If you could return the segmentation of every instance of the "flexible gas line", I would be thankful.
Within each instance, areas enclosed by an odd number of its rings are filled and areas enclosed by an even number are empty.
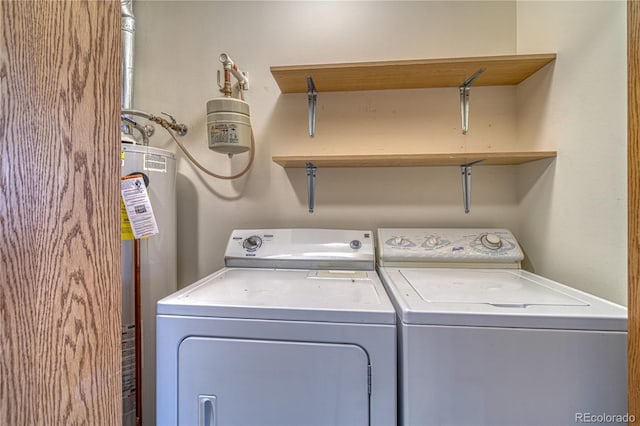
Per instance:
[[[251,141],[250,156],[249,161],[246,167],[240,172],[236,174],[228,176],[222,175],[217,174],[209,170],[200,164],[188,151],[178,140],[175,136],[173,132],[169,127],[165,127],[164,124],[161,124],[167,131],[171,136],[173,140],[193,164],[199,169],[206,174],[215,178],[226,180],[231,180],[236,179],[244,175],[248,172],[252,165],[254,160],[255,147],[255,143],[254,134],[251,130]]]

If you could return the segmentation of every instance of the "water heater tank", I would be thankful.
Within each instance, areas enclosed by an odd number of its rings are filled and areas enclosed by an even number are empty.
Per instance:
[[[221,97],[208,101],[207,106],[208,146],[213,151],[226,154],[235,154],[244,152],[250,149],[251,143],[251,128],[249,110],[249,104],[241,100],[230,97]]]
[[[156,326],[155,320],[157,300],[177,291],[176,185],[176,164],[174,154],[163,149],[127,143],[121,143],[121,176],[138,173],[146,175],[149,183],[147,189],[160,234],[140,240],[141,251],[140,255],[142,343],[142,416],[144,424],[155,425],[155,402]],[[122,322],[123,354],[123,425],[135,424],[135,347],[133,347],[135,332],[133,249],[133,241],[124,234],[121,242],[122,256],[122,283],[123,299]]]

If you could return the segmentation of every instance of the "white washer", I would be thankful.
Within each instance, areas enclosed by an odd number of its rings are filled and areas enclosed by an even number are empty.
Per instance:
[[[627,411],[627,312],[623,307],[520,269],[523,254],[513,235],[505,229],[379,229],[378,233],[379,273],[398,312],[399,425],[555,425],[624,422]]]
[[[232,233],[226,249],[224,268],[157,303],[157,425],[279,425],[393,425],[396,420],[396,342],[395,311],[375,271],[374,235],[369,231],[355,231],[308,229],[276,229],[272,230],[237,230]]]

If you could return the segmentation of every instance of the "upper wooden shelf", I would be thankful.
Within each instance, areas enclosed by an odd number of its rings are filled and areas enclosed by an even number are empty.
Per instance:
[[[293,156],[273,156],[272,160],[283,167],[288,168],[295,168],[306,167],[307,161],[318,167],[384,167],[413,166],[458,166],[482,160],[478,165],[516,165],[538,160],[556,157],[556,151],[535,151],[533,152],[496,152],[474,153],[446,153],[424,154],[398,154],[358,155],[327,155]]]
[[[515,85],[521,82],[556,58],[556,54],[533,54],[531,55],[518,55],[436,59],[331,64],[276,66],[271,67],[271,71],[282,93],[307,93],[307,76],[313,77],[317,91],[345,91],[453,87],[458,87],[482,67],[486,69],[472,85],[477,86]]]

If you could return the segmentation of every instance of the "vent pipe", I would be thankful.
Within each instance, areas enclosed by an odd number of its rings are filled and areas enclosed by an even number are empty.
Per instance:
[[[121,95],[122,109],[132,109],[133,93],[134,54],[135,24],[135,18],[133,14],[133,0],[121,0],[121,12],[122,58],[122,90]]]

